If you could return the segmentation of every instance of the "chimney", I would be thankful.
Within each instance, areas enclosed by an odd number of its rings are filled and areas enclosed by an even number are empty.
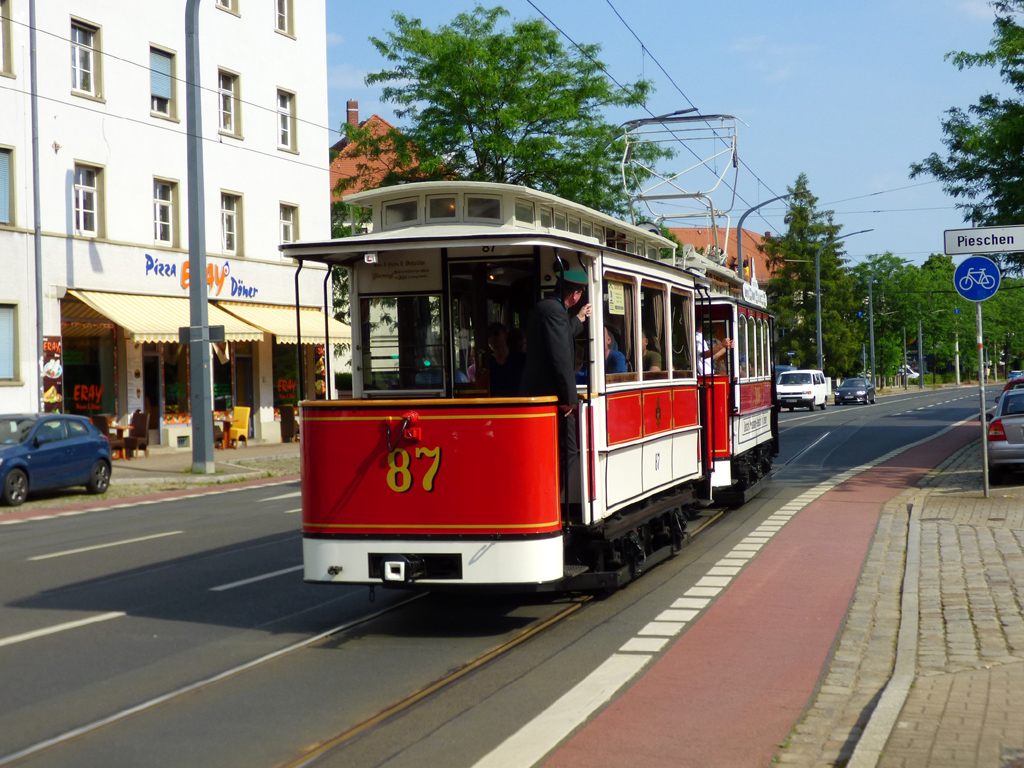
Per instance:
[[[358,127],[359,123],[358,102],[350,99],[347,103],[347,122],[354,127]]]

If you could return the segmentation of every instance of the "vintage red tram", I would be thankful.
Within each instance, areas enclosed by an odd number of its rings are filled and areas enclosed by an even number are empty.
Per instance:
[[[351,399],[302,402],[301,462],[305,580],[313,582],[430,588],[603,589],[617,587],[682,546],[690,509],[720,495],[744,498],[756,489],[770,467],[775,437],[771,418],[771,322],[760,291],[714,263],[691,253],[685,264],[663,236],[542,192],[509,185],[474,182],[433,182],[370,190],[345,198],[353,209],[370,210],[370,231],[343,239],[281,246],[289,257],[348,268],[352,318],[353,389]],[[518,359],[517,331],[524,329],[531,309],[565,269],[584,270],[594,311],[577,343],[579,461],[560,475],[558,452],[559,411],[554,397],[519,397],[501,360]],[[698,323],[709,333],[736,337],[723,368],[707,368],[694,342]]]

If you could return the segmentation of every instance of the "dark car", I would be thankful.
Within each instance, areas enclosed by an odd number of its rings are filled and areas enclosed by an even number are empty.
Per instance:
[[[868,379],[860,378],[851,378],[843,380],[834,395],[836,405],[848,403],[862,403],[866,404],[875,402],[876,391],[874,386]]]
[[[27,415],[0,415],[0,503],[9,506],[22,504],[30,492],[84,484],[89,492],[95,494],[104,493],[109,486],[111,471],[110,441],[85,417],[67,415],[31,414]]]

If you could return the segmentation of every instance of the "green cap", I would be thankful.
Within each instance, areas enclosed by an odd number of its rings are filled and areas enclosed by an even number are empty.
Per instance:
[[[567,270],[560,276],[565,283],[576,285],[585,286],[587,285],[587,273],[581,270]]]

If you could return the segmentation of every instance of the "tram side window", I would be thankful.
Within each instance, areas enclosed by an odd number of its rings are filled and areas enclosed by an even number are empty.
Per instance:
[[[769,321],[765,320],[762,324],[762,376],[766,377],[770,376],[771,366],[771,346],[770,333],[771,327]]]
[[[662,379],[668,376],[664,352],[666,348],[665,341],[665,290],[663,286],[645,282],[641,287],[641,310],[642,336],[640,341],[642,353],[643,380]]]
[[[749,364],[750,359],[749,355],[747,327],[747,318],[743,315],[739,315],[738,320],[736,338],[736,347],[738,352],[739,362],[739,378],[742,380],[749,378]]]
[[[401,390],[444,390],[444,347],[442,341],[440,296],[374,297],[363,297],[360,302],[363,388],[368,391]]]
[[[671,317],[670,342],[672,353],[672,369],[674,378],[691,378],[694,374],[692,363],[692,354],[693,334],[691,324],[691,307],[689,295],[673,292],[671,299]]]
[[[606,279],[603,294],[603,310],[604,324],[610,336],[609,351],[605,364],[606,376],[606,384],[634,381],[638,380],[636,346],[634,341],[635,325],[635,318],[634,284],[625,280]],[[614,366],[608,363],[612,351],[618,351],[623,355],[624,362],[616,357]],[[624,363],[625,371],[620,371]]]

